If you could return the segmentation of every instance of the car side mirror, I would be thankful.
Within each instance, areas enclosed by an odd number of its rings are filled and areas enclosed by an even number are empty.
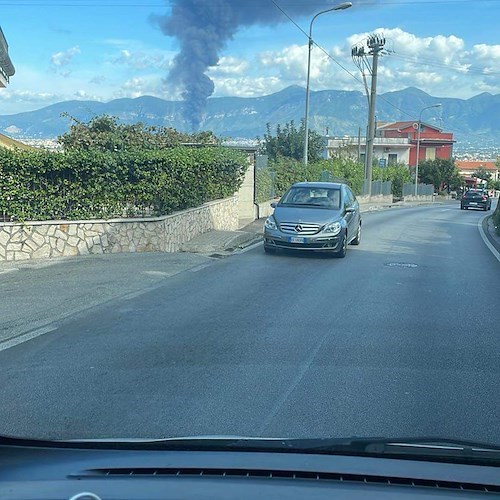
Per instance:
[[[277,204],[277,202],[271,202],[270,205],[273,209],[276,208]]]

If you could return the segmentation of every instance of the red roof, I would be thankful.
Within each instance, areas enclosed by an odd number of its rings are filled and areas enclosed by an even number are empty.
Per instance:
[[[414,120],[412,121],[400,121],[384,124],[377,128],[380,130],[398,130],[413,127],[414,123],[418,123],[418,120]],[[443,130],[433,125],[428,124],[423,122],[421,122],[423,126],[439,131]]]
[[[500,168],[496,166],[495,161],[476,161],[460,160],[455,161],[457,168],[464,170],[473,170],[477,169],[481,167],[487,170],[497,170]]]

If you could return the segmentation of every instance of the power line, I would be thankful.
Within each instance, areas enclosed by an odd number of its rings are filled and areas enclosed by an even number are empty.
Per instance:
[[[346,68],[339,62],[326,50],[323,47],[313,40],[314,45],[316,45],[327,57],[344,70],[344,71],[365,88],[365,84],[350,71]],[[275,0],[271,0],[272,3],[309,39],[309,35],[282,7],[277,4]],[[399,111],[400,112],[414,119],[414,115],[408,112],[403,110],[389,101],[379,94],[377,95],[380,99]]]

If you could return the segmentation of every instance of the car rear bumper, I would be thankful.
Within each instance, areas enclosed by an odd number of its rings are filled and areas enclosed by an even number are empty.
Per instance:
[[[489,202],[485,201],[480,201],[476,202],[461,202],[462,207],[465,208],[474,208],[483,209],[488,208],[489,204]]]

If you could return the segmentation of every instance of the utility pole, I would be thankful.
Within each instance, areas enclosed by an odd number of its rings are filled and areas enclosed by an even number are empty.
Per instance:
[[[383,35],[374,34],[369,36],[366,41],[367,51],[364,45],[357,45],[352,48],[352,57],[356,64],[360,69],[362,73],[366,91],[368,92],[365,77],[365,68],[367,68],[371,74],[371,87],[368,99],[369,106],[367,134],[365,152],[365,169],[367,185],[367,195],[371,196],[373,150],[375,131],[375,111],[377,84],[378,60],[380,52],[384,49],[385,39]],[[367,60],[367,55],[372,55],[372,63],[371,68]]]
[[[372,167],[375,130],[375,109],[377,85],[377,77],[379,53],[383,50],[385,42],[385,38],[378,35],[371,35],[368,40],[368,46],[370,50],[370,54],[373,56],[371,85],[368,122],[368,135],[366,143],[367,148],[366,153],[368,189],[368,195],[371,196]]]
[[[361,127],[358,127],[358,133],[357,152],[357,159],[358,163],[360,161],[361,153]]]

